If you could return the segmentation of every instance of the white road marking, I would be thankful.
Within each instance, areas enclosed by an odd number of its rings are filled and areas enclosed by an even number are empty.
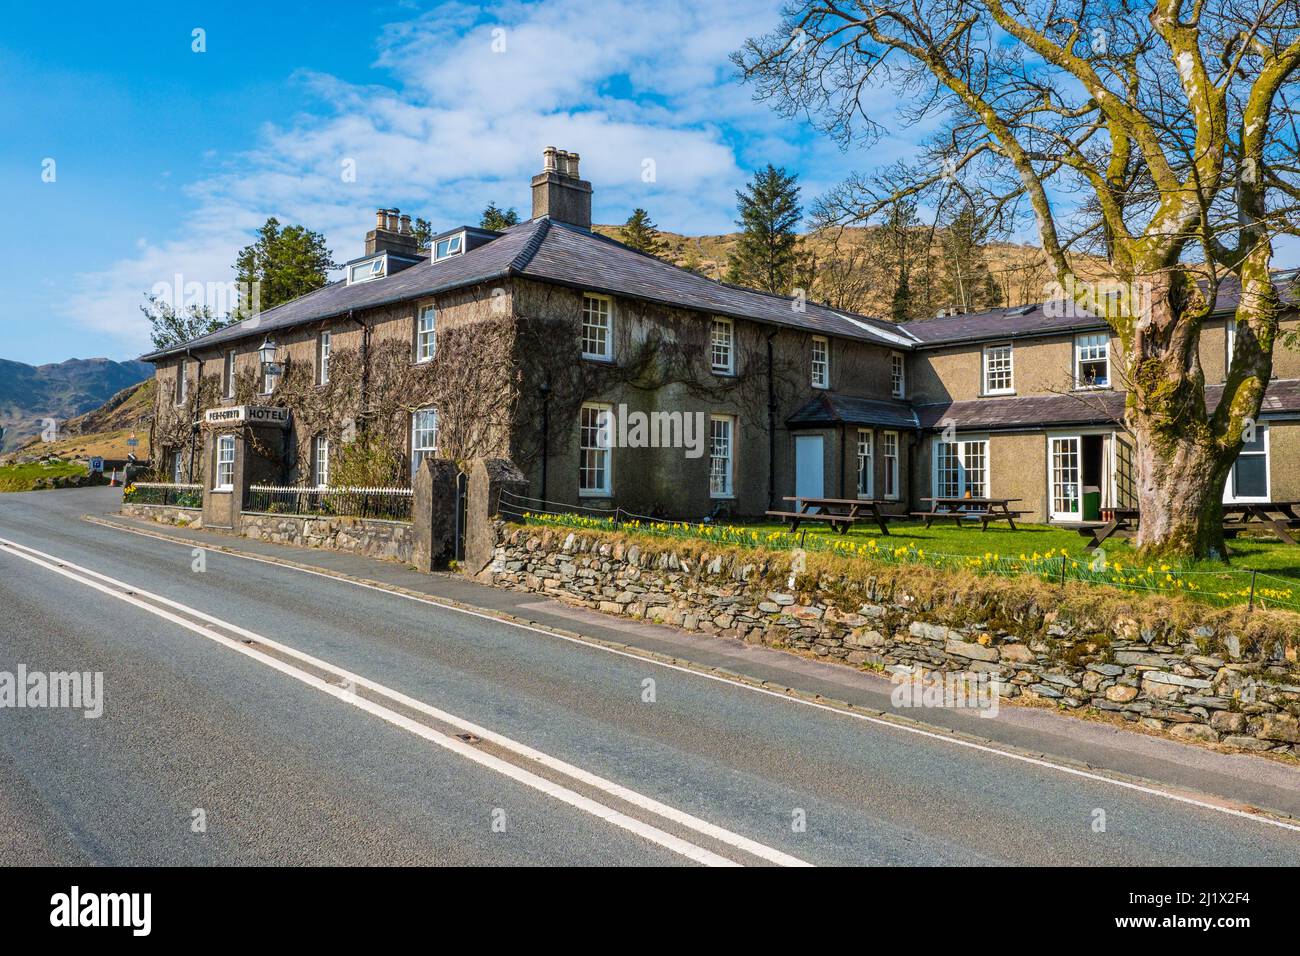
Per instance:
[[[0,537],[0,546],[16,556],[175,623],[412,733],[574,807],[702,864],[713,866],[735,866],[740,864],[628,815],[431,728],[231,638],[144,601],[143,597],[240,635],[325,672],[481,738],[653,814],[779,866],[810,866],[807,862],[679,810],[654,799],[330,663],[189,606],[33,548]]]
[[[1253,813],[1152,787],[1061,764],[1042,758],[1019,753],[859,712],[849,711],[760,687],[738,680],[655,659],[651,657],[498,616],[454,605],[429,597],[419,597],[335,574],[292,565],[230,550],[215,549],[223,555],[282,568],[286,570],[321,577],[547,636],[630,659],[772,697],[776,699],[943,742],[1073,776],[1299,833],[1300,825],[1259,812]],[[126,528],[104,521],[103,526],[189,548],[202,545],[139,529]]]

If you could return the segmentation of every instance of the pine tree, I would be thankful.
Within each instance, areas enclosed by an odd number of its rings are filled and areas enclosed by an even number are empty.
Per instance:
[[[624,244],[635,250],[655,256],[662,257],[666,251],[663,241],[660,236],[657,227],[650,219],[645,209],[636,208],[622,227],[622,240]]]
[[[480,223],[480,228],[496,231],[502,231],[518,224],[520,220],[517,210],[513,207],[504,211],[493,202],[489,202],[488,206],[484,209]]]
[[[972,203],[966,202],[961,204],[945,225],[940,241],[944,264],[943,290],[950,303],[962,312],[975,312],[994,307],[1001,303],[1001,293],[985,261],[983,245],[987,236]]]
[[[252,290],[254,283],[260,283],[256,305],[265,311],[326,285],[329,270],[336,266],[321,234],[299,225],[292,225],[281,228],[278,220],[271,216],[259,231],[257,240],[240,251],[234,265],[238,281],[244,289]]]
[[[797,176],[769,164],[766,169],[758,171],[745,190],[736,192],[740,217],[736,222],[742,229],[742,234],[728,261],[727,281],[773,293],[791,294],[796,284],[796,272],[800,271],[803,254],[797,229],[801,216]]]

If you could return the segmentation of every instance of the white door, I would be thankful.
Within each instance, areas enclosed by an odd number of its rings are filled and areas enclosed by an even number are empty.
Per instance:
[[[1081,460],[1081,439],[1077,436],[1064,437],[1054,437],[1050,439],[1051,499],[1051,519],[1056,520],[1079,521],[1082,513]]]
[[[819,435],[800,435],[795,437],[796,469],[795,494],[801,498],[818,498],[824,496],[823,453],[823,437]]]

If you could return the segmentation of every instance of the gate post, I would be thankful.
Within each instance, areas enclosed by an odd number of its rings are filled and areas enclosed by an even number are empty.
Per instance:
[[[507,458],[474,459],[470,464],[466,518],[463,572],[474,577],[491,563],[497,543],[494,521],[499,509],[501,491],[526,492],[527,480],[519,469]]]
[[[413,483],[412,517],[413,539],[411,562],[418,570],[427,572],[444,567],[455,555],[456,486],[459,470],[454,460],[426,457],[416,472]]]

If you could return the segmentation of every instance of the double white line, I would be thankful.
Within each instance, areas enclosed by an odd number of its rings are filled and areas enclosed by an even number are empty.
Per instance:
[[[784,866],[810,866],[805,861],[706,821],[378,683],[249,630],[157,594],[7,539],[0,538],[0,550],[157,616],[267,666],[302,683],[528,787],[701,864],[713,866],[736,866],[742,863],[594,799],[571,788],[411,718],[378,701],[358,694],[350,688],[364,689],[371,695],[486,741],[523,762],[529,762],[625,804],[646,816],[655,817],[763,862]],[[339,680],[337,685],[291,662]],[[244,643],[246,639],[274,652],[276,656]]]

